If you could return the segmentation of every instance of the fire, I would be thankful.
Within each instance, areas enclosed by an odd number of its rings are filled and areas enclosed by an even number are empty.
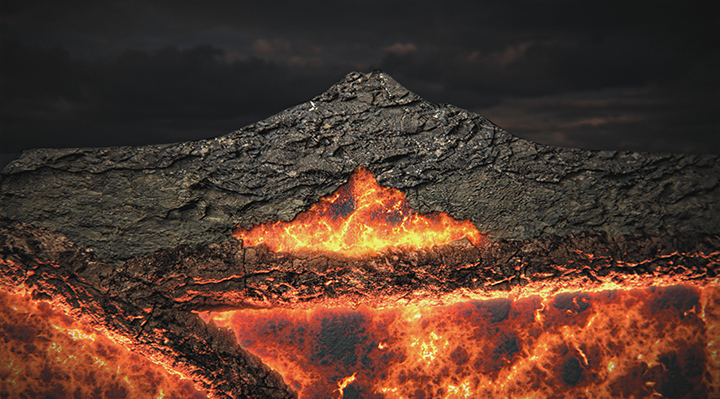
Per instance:
[[[356,380],[356,373],[352,373],[354,374],[339,381],[338,382],[338,387],[337,391],[339,392],[339,396],[338,399],[343,399],[344,395],[344,391],[347,386]]]
[[[89,398],[100,397],[168,399],[173,398],[203,398],[207,397],[195,389],[192,382],[168,373],[165,369],[126,349],[99,332],[78,323],[46,302],[36,302],[20,294],[11,294],[0,290],[0,397],[27,398],[41,397],[68,398]]]
[[[249,230],[238,227],[233,234],[234,239],[242,240],[247,247],[265,244],[272,250],[278,252],[304,250],[337,252],[349,256],[371,255],[391,247],[417,249],[447,244],[465,238],[478,247],[485,238],[469,220],[458,221],[443,212],[421,215],[412,211],[403,192],[393,188],[379,186],[373,175],[366,167],[358,166],[349,181],[329,196],[321,198],[306,211],[298,214],[292,222],[277,222],[258,225]]]
[[[204,318],[234,329],[241,344],[283,375],[286,381],[298,391],[301,398],[336,397],[352,388],[354,397],[375,398],[473,398],[496,397],[568,398],[585,397],[718,397],[720,393],[720,358],[717,344],[720,340],[720,287],[716,282],[704,286],[682,285],[643,288],[564,292],[550,296],[531,295],[460,302],[445,306],[372,309],[319,308],[311,310],[244,310],[200,315]]]

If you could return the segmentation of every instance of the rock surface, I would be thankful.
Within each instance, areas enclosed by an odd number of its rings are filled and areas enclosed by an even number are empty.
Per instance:
[[[226,329],[219,328],[213,323],[206,324],[194,313],[174,307],[162,288],[143,291],[133,290],[138,286],[136,276],[116,270],[96,258],[92,251],[77,246],[67,239],[44,229],[39,229],[27,224],[0,220],[0,286],[11,291],[15,289],[26,289],[32,292],[33,299],[48,300],[60,308],[69,309],[87,325],[101,327],[120,337],[126,347],[155,361],[171,365],[174,370],[192,377],[198,388],[206,390],[212,398],[296,398],[297,394],[283,382],[282,377],[263,363],[260,359],[238,345],[234,333]],[[149,279],[156,271],[148,269],[142,275]],[[166,264],[160,269],[164,274],[168,269]]]
[[[607,288],[607,283],[644,287],[654,284],[708,283],[717,277],[720,260],[720,235],[681,233],[675,236],[641,233],[610,238],[603,232],[586,232],[578,235],[554,236],[518,241],[499,240],[483,248],[476,248],[464,240],[448,245],[413,251],[391,250],[373,256],[350,258],[321,252],[275,253],[263,246],[245,248],[231,241],[195,247],[183,246],[128,260],[114,271],[121,277],[109,285],[111,293],[135,292],[133,302],[144,306],[194,310],[225,308],[269,308],[308,309],[320,306],[356,308],[363,305],[373,308],[408,306],[441,306],[463,301],[492,297],[493,293],[515,290],[516,294],[526,287],[531,292],[554,294],[562,290],[587,290]],[[163,293],[169,302],[163,304],[153,303],[155,290]]]
[[[586,233],[561,237],[555,236],[519,241],[500,240],[480,249],[462,243],[413,252],[392,252],[362,259],[346,259],[320,254],[276,254],[260,247],[243,248],[241,243],[228,241],[195,247],[182,246],[127,261],[116,268],[99,261],[91,251],[49,231],[24,223],[0,219],[0,286],[11,291],[20,287],[31,292],[36,299],[49,300],[78,314],[90,325],[99,325],[117,335],[133,350],[167,364],[189,376],[213,398],[289,398],[298,396],[279,375],[238,344],[232,331],[218,327],[212,322],[206,324],[192,311],[227,308],[268,307],[300,308],[320,305],[373,306],[431,305],[464,298],[490,297],[491,291],[502,291],[534,284],[536,289],[545,281],[550,282],[555,292],[590,288],[608,282],[623,283],[625,287],[650,285],[657,282],[707,284],[716,279],[720,260],[720,235],[681,233],[675,236],[640,233],[609,239],[605,233]]]
[[[719,233],[720,229],[720,165],[715,155],[684,155],[594,151],[543,146],[510,135],[481,116],[456,107],[426,102],[380,71],[369,74],[351,73],[320,96],[235,132],[213,139],[174,144],[133,147],[28,150],[3,170],[0,185],[0,216],[50,229],[96,251],[100,259],[111,264],[183,244],[192,246],[226,241],[235,225],[249,226],[270,220],[289,220],[318,199],[345,183],[357,165],[368,166],[380,184],[405,191],[411,206],[418,212],[444,211],[459,219],[469,218],[481,232],[488,232],[490,239],[522,240],[553,235],[575,234],[595,228],[612,236],[647,231]]]

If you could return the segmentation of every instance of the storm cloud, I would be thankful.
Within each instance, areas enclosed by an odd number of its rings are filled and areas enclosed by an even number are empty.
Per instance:
[[[251,2],[217,1],[211,3],[150,1],[73,2],[71,6],[50,1],[4,1],[0,10],[0,152],[15,153],[30,147],[133,145],[181,141],[223,135],[314,97],[351,71],[381,69],[429,101],[452,104],[477,112],[516,135],[547,144],[602,149],[720,153],[720,34],[716,28],[720,16],[713,2],[609,1],[426,2],[397,0],[354,2],[310,1],[300,2],[278,1]]]

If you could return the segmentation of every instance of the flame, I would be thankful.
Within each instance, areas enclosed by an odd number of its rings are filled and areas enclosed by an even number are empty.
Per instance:
[[[344,395],[344,389],[350,384],[355,381],[357,373],[352,373],[354,374],[350,376],[338,381],[338,388],[337,390],[339,393],[338,399],[343,399]]]
[[[0,289],[0,397],[27,398],[41,397],[74,398],[112,397],[165,399],[176,398],[193,398],[198,399],[207,397],[195,389],[192,382],[169,373],[162,367],[119,345],[99,331],[84,326],[46,302],[36,302],[21,294],[12,294]]]
[[[362,306],[354,310],[339,308],[318,308],[310,310],[248,310],[200,314],[205,320],[214,319],[217,324],[233,328],[241,344],[283,375],[286,381],[299,392],[300,398],[336,397],[339,385],[352,373],[354,391],[363,398],[480,398],[489,397],[546,398],[607,397],[718,397],[720,393],[720,306],[720,285],[715,281],[701,286],[690,285],[658,286],[642,288],[563,292],[552,296],[531,295],[459,302],[447,306],[373,309]]]
[[[337,252],[349,256],[371,255],[391,247],[417,249],[447,244],[465,238],[477,247],[486,239],[469,220],[458,221],[443,212],[421,215],[412,211],[403,192],[393,188],[379,186],[373,175],[366,167],[358,166],[349,181],[329,196],[321,198],[306,211],[298,214],[292,222],[277,222],[258,225],[249,230],[238,227],[233,234],[234,239],[242,240],[247,247],[265,244],[273,251],[280,252],[304,250]]]

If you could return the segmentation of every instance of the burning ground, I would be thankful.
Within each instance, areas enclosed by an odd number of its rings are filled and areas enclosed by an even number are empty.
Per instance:
[[[546,147],[515,138],[483,118],[452,106],[427,103],[380,72],[350,75],[317,98],[223,137],[195,142],[134,148],[31,150],[5,168],[0,186],[0,271],[3,343],[2,395],[141,397],[206,396],[218,398],[359,397],[650,397],[719,397],[720,373],[717,354],[720,169],[716,156],[622,153]],[[40,392],[38,380],[54,390]]]
[[[601,233],[510,242],[498,241],[479,249],[466,242],[411,251],[385,251],[370,257],[350,258],[328,253],[276,253],[262,246],[245,248],[237,242],[178,248],[131,260],[116,268],[103,264],[91,253],[50,232],[26,224],[3,221],[3,283],[6,290],[28,292],[41,308],[57,307],[78,318],[86,335],[108,333],[113,341],[188,379],[211,397],[340,397],[359,397],[469,397],[491,395],[554,397],[563,394],[573,397],[602,392],[619,397],[641,397],[659,393],[671,398],[717,395],[720,372],[717,353],[719,236],[692,234],[672,237],[642,234],[611,239]],[[54,342],[40,332],[26,336],[29,345],[39,347],[28,356],[11,351],[15,359],[39,358],[36,352],[52,353]],[[29,379],[37,375],[18,360],[14,373]],[[41,374],[53,383],[63,385],[62,373]],[[17,329],[12,318],[4,328]],[[108,360],[111,369],[124,367]],[[18,376],[7,374],[7,384]],[[124,365],[123,355],[113,359]],[[6,338],[7,349],[16,345]]]
[[[11,294],[4,290],[0,294],[0,334],[3,338],[0,350],[0,395],[4,398],[28,399],[33,398],[183,398],[202,399],[207,396],[196,390],[192,381],[173,374],[141,355],[128,350],[116,341],[124,342],[123,336],[113,340],[107,330],[101,327],[96,329],[73,318],[73,313],[53,308],[50,302],[33,300],[28,293]]]
[[[345,397],[380,398],[442,398],[497,397],[575,398],[582,397],[709,397],[717,395],[720,381],[720,359],[717,352],[720,290],[715,285],[702,288],[687,284],[664,287],[566,292],[552,296],[500,297],[495,299],[466,301],[444,306],[376,309],[318,308],[306,311],[248,310],[203,315],[221,325],[232,327],[241,345],[256,354],[284,376],[286,381],[305,398],[340,397],[340,383],[352,379],[344,389]]]
[[[720,359],[716,342],[720,342],[720,291],[714,266],[674,286],[669,276],[675,274],[687,276],[685,256],[654,254],[654,261],[609,260],[613,258],[598,251],[600,243],[588,254],[570,243],[561,244],[551,252],[571,249],[584,260],[601,260],[558,289],[561,278],[557,273],[571,268],[547,267],[547,258],[539,262],[553,276],[543,282],[542,271],[515,268],[517,280],[507,280],[511,293],[489,293],[480,287],[499,283],[497,276],[486,278],[481,285],[463,284],[450,275],[463,269],[476,284],[483,273],[477,273],[490,251],[484,250],[490,244],[468,221],[458,222],[445,214],[415,215],[400,191],[378,186],[371,172],[359,167],[347,183],[290,222],[265,223],[248,230],[239,227],[233,236],[249,246],[267,245],[272,252],[321,252],[359,258],[376,256],[393,248],[399,257],[386,261],[387,265],[406,263],[399,258],[404,254],[430,250],[465,238],[466,245],[456,243],[444,254],[464,256],[447,275],[440,267],[420,275],[417,262],[403,275],[397,269],[384,277],[407,283],[420,282],[416,291],[443,286],[448,292],[434,292],[418,302],[445,301],[441,306],[393,306],[402,301],[410,303],[414,292],[391,299],[383,298],[393,289],[377,281],[370,283],[354,277],[357,296],[370,297],[355,308],[313,307],[310,310],[244,310],[200,313],[204,320],[234,329],[239,343],[286,377],[285,379],[303,398],[362,397],[364,398],[571,397],[708,397],[720,393]],[[658,260],[671,269],[654,277],[624,278],[623,268],[655,268]],[[374,263],[365,267],[366,274],[381,275],[388,271]],[[494,262],[498,265],[512,264],[512,258]],[[692,280],[713,279],[697,286]],[[565,265],[576,263],[578,259],[563,259]],[[254,287],[258,293],[270,286]],[[709,258],[718,258],[718,251],[709,254]],[[436,263],[446,266],[448,257]],[[605,269],[615,261],[614,271]],[[375,308],[364,305],[372,300]]]

